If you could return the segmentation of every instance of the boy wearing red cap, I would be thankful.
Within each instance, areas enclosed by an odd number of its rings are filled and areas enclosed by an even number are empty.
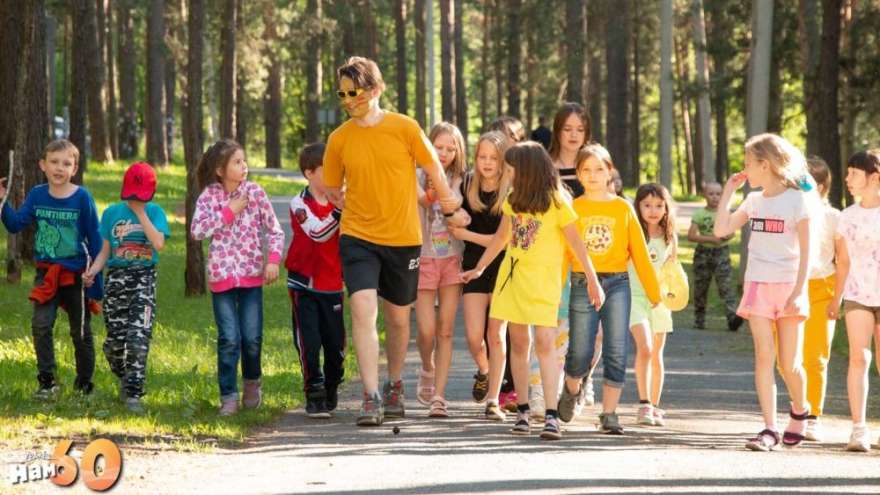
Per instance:
[[[84,276],[86,283],[106,266],[108,270],[105,289],[104,310],[107,335],[102,348],[112,371],[120,379],[120,397],[131,412],[144,413],[140,398],[144,395],[145,368],[155,317],[156,295],[156,267],[158,255],[170,233],[165,213],[158,204],[151,202],[156,188],[156,173],[149,164],[139,162],[130,166],[124,176],[120,202],[110,206],[103,213],[100,226],[103,245],[100,253]]]

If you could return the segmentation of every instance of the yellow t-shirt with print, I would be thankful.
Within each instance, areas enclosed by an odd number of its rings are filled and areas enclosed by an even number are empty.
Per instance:
[[[616,197],[608,201],[592,201],[583,196],[574,200],[572,205],[578,216],[578,230],[586,245],[593,267],[597,273],[613,273],[626,272],[628,268],[628,261],[632,260],[635,269],[650,301],[657,304],[660,300],[659,283],[648,254],[646,241],[632,205],[623,198]],[[572,271],[584,273],[584,268],[571,251],[567,249],[567,257],[572,266]]]
[[[578,219],[567,198],[558,193],[547,211],[539,214],[515,213],[506,199],[501,210],[510,220],[511,229],[503,260],[496,279],[490,311],[491,317],[515,323],[548,326],[556,326],[563,281],[560,268],[563,262],[566,243],[562,229]]]
[[[436,162],[436,154],[416,121],[404,115],[387,111],[381,121],[373,127],[362,127],[349,120],[333,131],[329,137],[323,160],[323,180],[328,187],[341,187],[345,183],[345,204],[341,219],[341,233],[384,246],[419,246],[422,242],[417,205],[416,165]]]

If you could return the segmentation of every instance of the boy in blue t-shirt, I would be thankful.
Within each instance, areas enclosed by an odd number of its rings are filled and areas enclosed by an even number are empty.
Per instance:
[[[93,198],[86,189],[70,182],[78,169],[79,151],[71,142],[61,139],[48,144],[39,165],[47,180],[47,184],[37,185],[29,192],[20,208],[16,210],[8,204],[2,205],[2,223],[12,235],[36,222],[35,252],[36,270],[35,285],[29,296],[33,303],[32,331],[37,363],[39,388],[34,396],[41,399],[53,398],[59,392],[55,377],[56,364],[53,341],[53,329],[59,306],[67,311],[74,348],[76,368],[75,388],[83,394],[90,394],[93,388],[94,350],[87,299],[101,300],[102,285],[100,277],[87,291],[83,290],[82,272],[87,268],[89,258],[97,255],[101,247],[96,207]],[[0,179],[0,197],[6,197],[5,179]]]
[[[156,173],[149,164],[140,162],[131,165],[125,173],[121,194],[122,201],[107,208],[102,215],[100,230],[104,240],[101,252],[84,276],[87,284],[106,266],[108,267],[104,311],[107,334],[103,349],[112,371],[120,379],[120,397],[131,412],[144,413],[141,398],[144,394],[145,369],[155,317],[156,297],[156,267],[158,255],[170,233],[165,213],[159,205],[151,202],[156,188]]]

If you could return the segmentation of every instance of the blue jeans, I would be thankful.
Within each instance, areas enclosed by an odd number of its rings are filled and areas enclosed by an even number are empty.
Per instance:
[[[605,302],[598,312],[589,301],[586,278],[582,273],[573,273],[571,279],[571,292],[569,314],[569,345],[565,362],[565,372],[568,377],[579,378],[587,375],[595,352],[595,341],[599,328],[600,320],[604,333],[602,348],[603,375],[605,384],[613,387],[622,388],[625,380],[626,370],[626,340],[629,330],[629,317],[631,302],[631,296],[628,272],[599,274],[599,282],[605,293]]]
[[[237,372],[239,357],[241,357],[243,379],[254,380],[261,378],[261,351],[263,327],[262,294],[262,286],[252,288],[236,288],[217,293],[212,293],[213,310],[218,331],[217,350],[218,376],[221,400],[238,399]]]

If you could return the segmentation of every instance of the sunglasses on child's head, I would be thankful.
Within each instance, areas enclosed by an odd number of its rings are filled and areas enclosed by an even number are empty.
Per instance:
[[[357,89],[345,91],[337,91],[337,95],[339,99],[343,99],[347,97],[354,98],[359,96],[366,90],[363,88],[357,88]]]

